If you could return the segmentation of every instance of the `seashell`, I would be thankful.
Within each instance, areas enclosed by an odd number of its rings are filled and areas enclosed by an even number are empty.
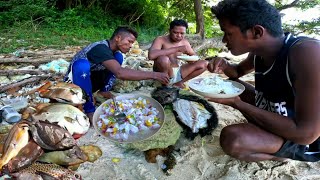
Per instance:
[[[84,154],[88,157],[87,161],[92,162],[93,162],[98,159],[98,158],[102,156],[102,153],[101,149],[97,146],[91,145],[83,145],[85,146],[80,146],[80,148]]]

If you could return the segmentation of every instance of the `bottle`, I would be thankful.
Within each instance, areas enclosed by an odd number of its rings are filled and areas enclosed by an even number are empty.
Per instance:
[[[6,105],[5,106],[1,106],[0,108],[0,112],[2,116],[1,117],[7,122],[11,124],[15,123],[21,120],[21,114],[18,113],[12,106]]]

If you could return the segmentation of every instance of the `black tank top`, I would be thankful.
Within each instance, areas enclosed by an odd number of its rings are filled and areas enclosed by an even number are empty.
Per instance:
[[[256,106],[260,108],[268,111],[277,113],[281,115],[290,117],[294,119],[294,92],[292,87],[290,78],[288,70],[288,54],[290,47],[300,40],[307,37],[294,37],[290,34],[286,34],[286,36],[284,40],[284,44],[272,66],[270,67],[265,67],[261,59],[262,57],[255,56],[254,62],[255,70],[255,102]]]

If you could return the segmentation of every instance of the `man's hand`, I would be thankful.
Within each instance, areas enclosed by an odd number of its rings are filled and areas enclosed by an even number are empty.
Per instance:
[[[184,45],[176,47],[178,48],[178,52],[180,52],[184,54],[191,55],[195,54],[194,53],[191,49],[190,51],[190,47],[189,49],[188,46]]]
[[[154,73],[153,78],[154,79],[160,81],[162,84],[167,85],[169,82],[169,75],[167,73],[159,72],[152,72]]]
[[[208,71],[209,71],[213,73],[217,73],[220,74],[224,73],[224,70],[228,67],[229,63],[223,58],[219,57],[216,57],[209,61],[208,67],[207,65]]]
[[[213,102],[226,105],[230,106],[237,109],[236,107],[236,103],[237,101],[241,101],[240,97],[238,96],[237,96],[233,98],[209,98],[206,100]]]

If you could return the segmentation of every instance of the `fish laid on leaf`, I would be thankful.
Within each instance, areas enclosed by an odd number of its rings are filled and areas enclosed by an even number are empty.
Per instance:
[[[197,102],[190,101],[183,99],[178,99],[177,101],[173,102],[173,105],[174,109],[177,113],[181,121],[186,125],[191,128],[193,133],[198,133],[199,129],[207,127],[207,120],[211,117],[211,113],[207,111],[203,105]]]
[[[50,123],[45,121],[38,121],[34,120],[33,122],[29,122],[29,126],[31,134],[33,139],[38,145],[44,149],[49,150],[63,150],[71,148],[76,145],[76,141],[75,140],[68,131],[55,124]]]
[[[82,135],[86,133],[89,129],[90,127],[90,122],[88,117],[81,111],[77,108],[71,105],[67,104],[50,104],[46,106],[43,106],[36,114],[32,115],[33,119],[40,121],[47,121],[51,123],[56,123],[61,127],[67,129],[70,134],[73,135]]]
[[[24,123],[17,123],[19,124],[15,124],[10,130],[4,142],[3,152],[1,153],[2,155],[0,159],[0,170],[1,170],[3,166],[9,162],[13,157],[17,156],[17,155],[21,149],[27,145],[29,140],[29,134],[28,132],[29,128],[28,124]]]
[[[54,83],[49,81],[38,89],[39,93],[40,91],[40,96],[46,98],[53,99],[59,102],[65,103],[76,104],[81,104],[85,103],[85,93],[83,93],[83,91],[80,87],[76,85],[71,83],[61,82]]]
[[[32,178],[35,179],[47,179],[56,180],[54,179],[61,180],[81,180],[81,176],[77,174],[71,170],[67,169],[55,164],[51,164],[37,163],[38,162],[34,163],[30,166],[18,172],[10,174],[14,177],[14,178],[24,180]]]
[[[16,172],[20,170],[29,166],[37,160],[43,153],[44,152],[40,146],[38,145],[31,139],[27,145],[22,148],[19,152],[17,156],[13,157],[4,167],[4,172],[9,173]]]
[[[192,139],[199,134],[203,137],[203,136],[211,134],[213,130],[217,127],[218,123],[218,117],[215,109],[209,102],[202,98],[195,95],[189,93],[191,92],[180,91],[179,98],[177,101],[173,102],[173,106],[175,114],[177,119],[181,121],[183,125],[188,127],[186,133],[187,137]]]
[[[78,146],[74,146],[73,148],[63,151],[55,151],[46,153],[41,156],[38,160],[40,162],[53,163],[58,165],[69,166],[76,165],[84,162],[87,161],[88,157],[84,154]]]

